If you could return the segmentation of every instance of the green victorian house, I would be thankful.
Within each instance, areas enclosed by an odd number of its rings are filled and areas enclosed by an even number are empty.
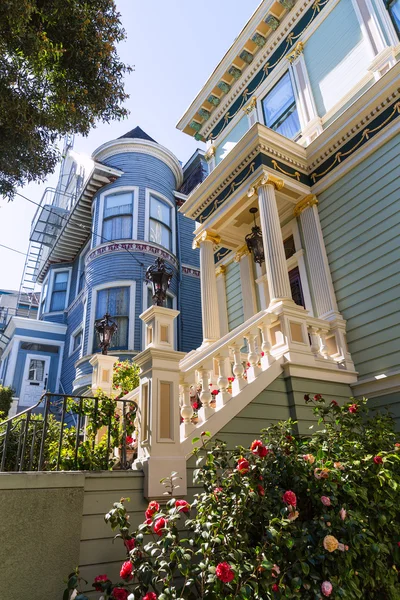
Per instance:
[[[375,405],[387,405],[400,421],[400,169],[400,46],[399,41],[400,1],[386,3],[381,0],[263,0],[179,122],[178,129],[207,143],[208,177],[194,190],[180,210],[198,223],[194,244],[200,248],[204,346],[180,362],[186,379],[195,369],[204,377],[216,377],[222,410],[215,428],[233,438],[260,431],[260,419],[290,416],[300,420],[300,429],[308,428],[308,417],[302,404],[304,392],[312,391],[339,396],[368,396]],[[233,362],[233,397],[242,396],[239,414],[226,401],[225,379],[232,375],[229,362]],[[246,386],[241,362],[244,350],[249,353]],[[205,401],[204,420],[218,420]],[[221,418],[227,408],[230,420]]]

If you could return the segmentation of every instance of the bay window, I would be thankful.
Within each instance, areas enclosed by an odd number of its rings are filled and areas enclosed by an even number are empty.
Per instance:
[[[106,196],[104,200],[104,207],[102,229],[102,242],[124,239],[132,239],[133,215],[133,192],[125,192]]]
[[[65,309],[66,305],[69,271],[61,271],[54,274],[50,305],[50,312],[62,311]]]
[[[265,124],[270,128],[274,130],[288,138],[293,139],[300,133],[300,125],[297,107],[289,72],[287,72],[269,92],[264,98],[262,102]]]
[[[101,290],[97,292],[95,320],[101,319],[108,312],[113,320],[118,324],[118,331],[113,336],[110,348],[112,350],[128,350],[129,318],[129,305],[130,287],[115,287]],[[95,333],[94,350],[96,353],[100,350],[98,337]]]
[[[400,32],[400,0],[395,0],[387,2],[387,7],[395,27],[398,34],[399,36]]]
[[[149,229],[149,241],[156,243],[171,251],[172,249],[172,207],[164,201],[150,194]]]

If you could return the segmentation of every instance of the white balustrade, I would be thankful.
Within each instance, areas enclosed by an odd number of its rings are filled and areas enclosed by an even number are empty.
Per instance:
[[[194,413],[191,400],[190,385],[185,383],[180,386],[181,392],[181,397],[182,401],[180,413],[183,421],[181,425],[181,429],[183,430],[183,435],[185,438],[194,430],[195,426],[192,422],[193,413]]]
[[[214,410],[210,405],[212,399],[212,395],[210,389],[210,382],[211,378],[210,373],[210,369],[201,369],[199,375],[200,373],[201,388],[200,399],[202,406],[199,412],[199,417],[201,421],[205,421],[213,414]]]
[[[259,364],[261,357],[258,351],[257,344],[258,332],[257,330],[253,330],[246,335],[249,350],[248,355],[248,362],[249,366],[247,372],[247,380],[249,384],[256,379],[260,374],[262,372]]]
[[[218,370],[219,376],[217,382],[219,392],[216,398],[216,408],[218,409],[225,405],[229,401],[231,397],[231,393],[228,392],[229,383],[227,371],[228,366],[229,358],[225,356],[220,356],[222,357],[217,357]]]

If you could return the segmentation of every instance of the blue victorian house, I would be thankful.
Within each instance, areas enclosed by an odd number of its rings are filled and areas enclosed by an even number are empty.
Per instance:
[[[147,268],[160,256],[174,272],[165,305],[181,311],[176,323],[176,350],[188,352],[201,344],[202,336],[199,259],[198,250],[192,250],[194,223],[178,211],[188,195],[205,177],[207,169],[203,151],[197,150],[184,167],[171,151],[159,144],[141,129],[137,127],[118,139],[107,142],[95,151],[91,158],[77,154],[67,141],[57,189],[46,191],[32,223],[30,251],[25,270],[22,289],[27,290],[41,283],[42,289],[37,321],[17,316],[11,318],[5,327],[1,342],[4,349],[0,366],[0,382],[15,389],[14,411],[33,405],[46,389],[54,392],[80,394],[91,382],[92,368],[89,361],[93,353],[100,351],[94,323],[108,311],[119,327],[109,352],[123,359],[131,358],[144,348],[143,323],[138,317],[151,304],[152,292],[145,278]]]

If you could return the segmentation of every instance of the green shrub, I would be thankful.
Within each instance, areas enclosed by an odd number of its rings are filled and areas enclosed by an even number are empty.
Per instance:
[[[12,403],[12,399],[14,394],[14,390],[10,387],[5,387],[0,385],[0,412],[1,420],[7,418]]]
[[[310,399],[307,394],[305,402],[312,402],[320,424],[307,438],[296,436],[294,423],[290,421],[269,427],[248,449],[237,447],[232,453],[223,442],[209,442],[207,431],[200,436],[201,447],[194,450],[200,466],[195,475],[205,490],[196,496],[192,505],[174,499],[174,476],[168,479],[171,497],[162,509],[157,502],[151,503],[138,530],[131,532],[124,500],[116,503],[105,518],[122,539],[127,549],[127,557],[121,568],[120,582],[114,584],[103,574],[94,584],[104,598],[137,600],[248,599],[267,600],[289,599],[318,600],[327,597],[350,600],[395,600],[400,598],[400,505],[398,498],[400,479],[400,444],[395,442],[392,418],[387,415],[369,415],[364,402],[353,402],[341,407],[334,401],[327,404],[319,394]]]

